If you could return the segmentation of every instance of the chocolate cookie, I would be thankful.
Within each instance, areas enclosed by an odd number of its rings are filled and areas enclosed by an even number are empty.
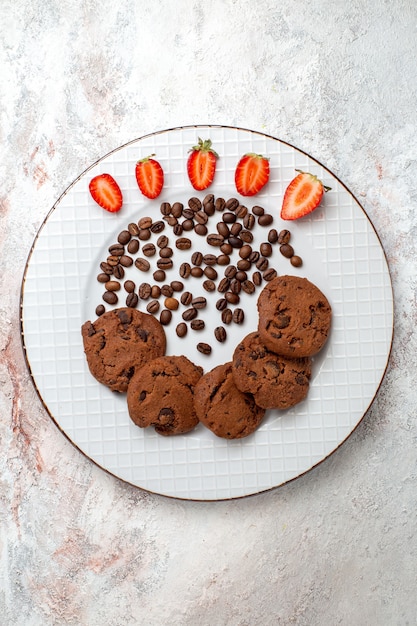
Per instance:
[[[94,322],[89,321],[84,323],[82,327],[82,335],[87,362],[91,373],[98,381],[107,386],[113,391],[126,392],[129,382],[137,368],[141,367],[151,359],[164,355],[166,346],[166,338],[162,325],[153,316],[131,308],[120,308],[104,313]]]
[[[311,362],[308,357],[294,358],[285,357],[272,352],[266,347],[257,332],[251,332],[239,343],[234,352],[233,359],[233,375],[236,385],[240,391],[252,394],[257,405],[265,409],[286,409],[296,404],[304,399],[308,393],[311,374]]]
[[[279,276],[268,283],[261,293],[258,299],[258,306],[259,318],[258,331],[265,345],[272,351],[285,356],[294,357],[312,356],[322,348],[327,339],[331,322],[331,306],[322,292],[314,285],[305,278],[293,276]]]
[[[199,422],[194,408],[193,395],[195,386],[201,378],[203,370],[194,364],[184,356],[162,356],[151,361],[135,372],[127,390],[127,400],[129,415],[134,423],[143,428],[154,426],[157,433],[163,435],[172,435],[181,434],[191,431]]]
[[[264,415],[265,410],[257,406],[252,395],[240,391],[235,384],[232,372],[232,363],[229,362],[216,367],[202,377],[194,389],[194,399],[197,415],[200,421],[218,437],[229,439],[243,438],[253,433],[260,424]]]

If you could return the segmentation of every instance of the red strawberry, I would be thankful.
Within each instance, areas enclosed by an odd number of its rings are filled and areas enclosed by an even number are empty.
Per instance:
[[[204,141],[199,138],[198,141],[198,145],[194,146],[190,151],[191,153],[187,162],[187,172],[191,183],[194,189],[199,190],[203,190],[209,187],[213,181],[216,167],[216,159],[219,158],[217,153],[212,148],[212,143],[210,139]]]
[[[261,155],[252,153],[247,153],[238,162],[235,173],[235,183],[237,191],[244,196],[252,196],[258,193],[264,186],[268,182],[270,173],[269,163],[269,159]]]
[[[122,193],[119,186],[113,177],[110,174],[104,173],[94,177],[89,184],[89,189],[92,197],[96,203],[104,209],[110,212],[116,212],[121,209],[123,201]]]
[[[155,199],[161,193],[164,182],[164,175],[163,170],[159,162],[153,159],[154,153],[136,163],[135,172],[137,183],[142,194],[151,199]]]
[[[324,193],[332,188],[324,186],[322,182],[314,175],[300,170],[295,170],[300,173],[293,179],[286,189],[283,200],[281,212],[281,218],[285,220],[295,220],[308,214],[318,207],[322,199]]]

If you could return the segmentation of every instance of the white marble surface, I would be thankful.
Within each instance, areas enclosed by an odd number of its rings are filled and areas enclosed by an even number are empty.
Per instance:
[[[417,6],[411,1],[280,0],[232,0],[127,2],[5,0],[0,4],[1,122],[0,256],[2,265],[0,315],[0,613],[4,626],[83,625],[216,625],[249,626],[266,624],[400,626],[416,624],[417,518],[416,332],[417,122]],[[376,400],[353,435],[332,457],[300,479],[270,492],[241,500],[213,503],[184,502],[147,494],[105,474],[73,448],[48,417],[32,385],[22,353],[19,331],[20,283],[28,253],[37,230],[56,199],[87,166],[117,146],[149,132],[185,124],[228,124],[262,131],[289,142],[311,154],[339,176],[361,202],[379,234],[389,262],[395,298],[395,333],[390,364]]]

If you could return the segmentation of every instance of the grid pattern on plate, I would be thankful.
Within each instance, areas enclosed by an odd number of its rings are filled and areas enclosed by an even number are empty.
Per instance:
[[[118,477],[156,493],[191,499],[217,499],[237,497],[265,490],[298,476],[325,458],[350,434],[371,402],[385,370],[392,334],[392,295],[387,263],[377,237],[365,214],[350,193],[320,164],[287,144],[251,131],[219,127],[187,127],[150,135],[119,148],[93,166],[64,195],[41,229],[27,266],[22,307],[24,340],[30,368],[38,389],[51,414],[71,440],[94,461]],[[148,213],[157,220],[161,201],[184,201],[194,194],[187,179],[185,164],[189,147],[195,144],[197,136],[210,137],[220,156],[215,182],[210,190],[217,196],[230,197],[236,194],[233,182],[234,169],[240,155],[250,151],[270,156],[271,181],[251,205],[260,204],[277,216],[283,193],[296,168],[312,171],[332,187],[320,208],[311,216],[291,224],[293,246],[303,256],[304,264],[298,271],[279,255],[273,258],[279,273],[300,274],[318,285],[329,298],[334,312],[331,335],[325,350],[315,359],[312,384],[307,400],[287,412],[270,411],[255,435],[240,441],[222,441],[201,426],[187,436],[167,438],[136,428],[128,417],[125,398],[102,387],[89,374],[83,352],[80,328],[85,319],[92,319],[102,290],[95,280],[98,265],[119,231]],[[253,300],[245,303],[246,323],[232,331],[227,343],[207,358],[198,354],[192,341],[178,340],[174,333],[168,333],[168,353],[184,353],[207,370],[228,359],[240,337],[257,327],[256,307]],[[88,193],[88,182],[93,175],[106,171],[116,176],[124,195],[124,209],[113,216],[97,208]],[[138,192],[133,170],[136,160],[155,152],[165,171],[165,188],[156,202],[146,201]],[[208,330],[210,334],[218,321],[209,315]],[[276,218],[275,228],[288,227]],[[202,242],[195,235],[194,250]]]

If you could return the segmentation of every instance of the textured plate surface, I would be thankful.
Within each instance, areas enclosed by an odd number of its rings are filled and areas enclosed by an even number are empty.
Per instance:
[[[245,496],[273,488],[301,475],[331,454],[353,431],[372,401],[383,377],[391,347],[393,323],[392,289],[385,255],[373,227],[360,205],[344,185],[316,160],[282,141],[253,131],[219,126],[181,127],[145,136],[111,152],[82,174],[53,206],[36,238],[27,266],[22,288],[22,335],[29,367],[40,396],[53,419],[73,443],[95,463],[121,479],[152,492],[185,499],[216,500]],[[291,230],[294,249],[303,259],[303,267],[296,269],[275,248],[270,263],[279,273],[305,276],[323,291],[333,307],[333,326],[326,347],[315,360],[308,399],[288,411],[269,411],[257,433],[243,440],[229,441],[218,439],[201,425],[195,431],[184,436],[164,438],[151,429],[141,430],[128,419],[125,396],[112,393],[90,376],[83,351],[80,328],[84,321],[95,319],[95,308],[101,301],[103,287],[96,282],[100,262],[108,257],[108,246],[115,242],[119,232],[145,215],[160,220],[160,204],[165,201],[187,203],[191,196],[202,198],[209,192],[224,198],[236,197],[249,209],[258,204],[274,217],[273,228]],[[179,309],[167,331],[167,354],[184,354],[207,370],[230,359],[238,340],[257,327],[256,295],[242,297],[240,305],[245,311],[245,323],[227,326],[228,339],[221,345],[213,337],[213,329],[221,323],[215,303],[220,294],[214,293],[204,313],[205,331],[190,331],[185,339],[178,339],[174,330],[184,308]],[[313,172],[331,189],[315,213],[295,222],[283,222],[278,218],[283,194],[296,169]],[[186,163],[189,148],[197,143],[197,137],[210,138],[220,157],[214,184],[205,192],[194,192],[187,178]],[[234,171],[239,157],[249,151],[270,157],[271,181],[254,199],[239,197],[234,186]],[[87,187],[92,177],[105,171],[116,177],[125,198],[121,212],[112,215],[99,208],[91,198]],[[150,202],[139,193],[134,174],[136,161],[154,152],[165,172],[165,186],[159,198]],[[175,253],[174,267],[166,281],[177,279],[180,262],[189,260],[192,251],[214,252],[202,238],[192,232],[193,250]],[[196,295],[207,295],[198,279],[188,279],[186,289]],[[209,358],[196,350],[197,341],[206,341],[214,348]],[[152,279],[133,267],[129,276],[138,284]],[[268,229],[256,226],[254,246],[266,240]],[[209,232],[214,232],[219,216],[211,217]],[[175,248],[171,228],[164,230]]]

